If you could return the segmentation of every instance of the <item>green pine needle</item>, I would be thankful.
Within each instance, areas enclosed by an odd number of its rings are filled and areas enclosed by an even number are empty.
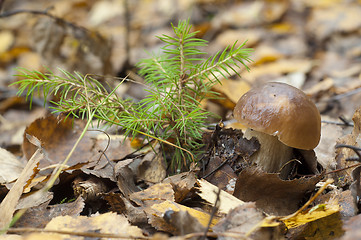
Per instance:
[[[52,102],[54,111],[68,114],[78,118],[87,118],[90,112],[95,112],[94,116],[101,122],[118,125],[124,128],[126,136],[135,136],[141,133],[147,137],[159,139],[164,143],[171,142],[176,145],[173,149],[170,165],[174,170],[186,170],[193,157],[189,153],[195,154],[201,146],[202,133],[210,113],[201,108],[200,101],[216,97],[215,93],[211,91],[212,86],[218,82],[220,77],[226,77],[232,74],[239,74],[238,69],[242,67],[248,68],[246,64],[250,61],[249,57],[252,50],[244,48],[245,42],[236,48],[236,43],[228,48],[206,59],[202,58],[206,53],[199,49],[207,47],[207,41],[195,37],[195,33],[191,31],[191,26],[188,21],[179,21],[177,26],[172,25],[174,36],[164,35],[158,38],[166,44],[162,49],[162,53],[140,61],[137,65],[139,72],[149,87],[147,90],[149,94],[137,104],[130,100],[119,98],[114,91],[110,92],[98,81],[93,77],[75,72],[73,74],[63,70],[60,77],[49,70],[45,74],[38,71],[32,71],[22,68],[18,69],[20,80],[11,85],[18,85],[18,95],[25,95],[31,105],[35,92],[40,93],[44,98],[44,105],[50,95],[57,95],[58,101]]]

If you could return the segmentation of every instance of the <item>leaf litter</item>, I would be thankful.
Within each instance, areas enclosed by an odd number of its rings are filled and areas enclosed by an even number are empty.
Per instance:
[[[256,49],[250,73],[241,72],[239,76],[221,80],[224,85],[214,87],[225,99],[214,101],[216,111],[225,121],[225,125],[204,135],[204,141],[207,145],[203,165],[189,172],[168,176],[163,157],[146,148],[138,151],[116,131],[110,137],[110,145],[102,132],[89,132],[61,174],[50,195],[36,195],[50,177],[52,170],[60,164],[76,140],[84,123],[70,120],[65,121],[40,113],[44,118],[23,124],[31,112],[22,110],[27,104],[8,89],[0,92],[1,114],[2,147],[17,155],[10,156],[8,151],[1,161],[1,195],[3,208],[0,212],[3,226],[8,224],[18,206],[29,209],[17,223],[18,230],[33,228],[29,239],[48,234],[71,238],[100,237],[110,233],[117,237],[140,238],[158,237],[166,239],[173,235],[182,238],[205,236],[225,238],[240,237],[246,239],[318,238],[327,239],[355,239],[360,234],[358,226],[360,190],[359,158],[352,149],[345,147],[334,149],[337,144],[360,147],[360,83],[359,4],[334,1],[308,1],[222,2],[226,8],[216,2],[190,1],[180,4],[166,4],[158,8],[158,1],[132,2],[128,6],[132,13],[129,38],[131,50],[127,55],[125,22],[121,15],[126,9],[118,3],[86,3],[64,0],[54,3],[54,14],[93,31],[78,30],[51,19],[32,16],[30,21],[22,15],[15,15],[1,23],[0,81],[2,89],[12,81],[12,67],[20,66],[44,71],[43,64],[52,69],[62,66],[70,71],[75,70],[87,73],[118,75],[126,64],[133,65],[144,56],[143,49],[151,50],[159,48],[159,42],[153,38],[158,32],[167,33],[170,19],[180,18],[189,13],[203,36],[210,39],[209,50],[215,52],[232,41],[229,36],[242,40],[250,39],[249,44]],[[324,170],[318,172],[301,172],[304,176],[286,180],[279,179],[277,175],[263,172],[249,165],[247,158],[258,149],[257,142],[243,139],[241,131],[228,129],[231,112],[239,96],[253,87],[269,81],[283,81],[303,89],[316,103],[322,114],[322,140],[315,153]],[[309,207],[287,219],[313,196],[328,177],[335,179],[334,187],[326,188]],[[40,146],[44,150],[38,166],[31,165],[26,174],[20,172],[29,161]],[[43,9],[41,3],[28,4],[15,1],[13,6],[5,4],[4,11],[10,11],[19,7]],[[30,125],[24,132],[39,140],[40,145],[34,146],[27,138],[13,132],[24,125]],[[135,86],[123,90],[137,101],[140,95],[133,95]],[[305,164],[311,155],[303,154],[298,160]],[[353,119],[354,128],[338,119]],[[25,120],[15,125],[14,117]],[[208,24],[204,16],[214,15]],[[212,232],[205,233],[210,222]],[[115,6],[119,7],[118,11],[109,11]],[[16,228],[11,228],[7,233],[16,232]],[[35,109],[39,109],[41,104],[35,103]],[[204,103],[204,107],[210,107],[212,103]],[[10,171],[9,164],[16,170]],[[218,195],[218,187],[223,190]],[[19,136],[11,139],[9,135]],[[41,222],[32,221],[41,218]]]

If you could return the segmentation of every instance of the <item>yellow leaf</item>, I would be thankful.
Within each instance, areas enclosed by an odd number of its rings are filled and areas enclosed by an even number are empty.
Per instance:
[[[340,206],[336,203],[332,204],[320,204],[313,208],[300,213],[290,218],[282,220],[288,228],[294,228],[319,219],[327,217],[331,215],[340,211]]]
[[[206,213],[187,207],[168,200],[158,204],[154,204],[151,208],[163,214],[167,211],[170,210],[177,211],[175,212],[182,211],[187,211],[191,216],[195,218],[206,228],[210,219],[210,215]],[[214,216],[211,222],[211,227],[215,225],[219,220],[219,218]]]

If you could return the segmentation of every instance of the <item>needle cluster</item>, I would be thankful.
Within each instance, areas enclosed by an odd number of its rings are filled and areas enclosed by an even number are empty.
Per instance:
[[[32,101],[35,92],[40,91],[46,100],[48,95],[56,95],[58,100],[53,102],[52,108],[56,111],[83,118],[93,116],[101,122],[118,125],[123,127],[127,136],[135,136],[140,134],[148,138],[156,139],[171,146],[172,151],[170,164],[174,170],[184,170],[194,156],[190,156],[199,149],[201,136],[206,123],[206,119],[210,114],[201,107],[201,100],[217,97],[215,93],[211,91],[212,86],[218,82],[220,77],[227,77],[233,73],[238,74],[237,68],[244,67],[248,69],[246,63],[250,61],[249,56],[252,50],[243,48],[245,42],[236,48],[235,44],[211,57],[203,58],[207,54],[199,49],[207,47],[207,41],[195,37],[196,32],[191,32],[191,26],[188,21],[180,21],[177,26],[172,26],[174,36],[163,35],[158,38],[165,44],[160,55],[151,55],[149,59],[144,59],[138,63],[139,73],[144,79],[148,93],[141,101],[136,103],[128,99],[123,99],[116,95],[116,88],[127,79],[123,79],[111,92],[92,76],[76,73],[72,74],[62,69],[62,76],[57,76],[50,71],[46,73],[24,69],[19,69],[20,80],[14,84],[19,84],[19,95],[24,94]]]

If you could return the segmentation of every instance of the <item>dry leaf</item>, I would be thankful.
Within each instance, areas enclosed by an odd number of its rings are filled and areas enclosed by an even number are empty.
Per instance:
[[[311,12],[310,18],[307,24],[308,30],[319,40],[324,40],[332,34],[337,33],[345,33],[358,30],[361,26],[361,20],[359,17],[361,14],[361,6],[356,3],[352,3],[345,5],[340,3],[336,8],[335,6],[327,8],[313,8]]]
[[[133,159],[127,159],[129,160],[120,161],[115,165],[114,170],[114,174],[117,180],[117,185],[119,189],[123,194],[126,198],[128,198],[130,194],[131,194],[140,190],[136,187],[135,183],[135,179],[136,177],[134,173],[129,166],[133,161]]]
[[[357,109],[354,114],[352,119],[354,123],[354,127],[352,133],[345,136],[341,138],[337,141],[337,144],[344,144],[353,146],[360,147],[361,141],[361,135],[360,137],[361,129],[361,108]],[[350,158],[355,156],[355,152],[348,148],[338,148],[337,150],[336,148],[336,153],[337,169],[345,168],[349,166],[355,164],[351,161],[346,161],[346,159]],[[342,179],[342,181],[338,183],[340,184],[346,184],[352,182],[351,173],[353,170],[353,168],[349,169],[347,169],[344,171],[335,174],[335,181]]]
[[[333,124],[322,123],[321,126],[321,137],[320,142],[316,148],[314,150],[316,154],[317,158],[317,160],[325,169],[330,170],[335,170],[337,164],[335,159],[336,153],[335,146],[337,141],[342,135],[342,129],[340,126]],[[322,119],[325,120],[324,116]]]
[[[198,186],[199,185],[197,194],[204,200],[213,206],[215,206],[216,201],[217,197],[218,187],[217,187],[203,179],[201,179],[197,181]],[[244,204],[245,203],[232,195],[222,190],[221,191],[219,197],[219,202],[218,211],[222,213],[227,214],[230,210],[239,206],[240,205]]]
[[[164,213],[164,218],[166,222],[173,226],[176,230],[175,232],[172,232],[172,234],[181,236],[184,235],[197,232],[204,232],[206,227],[199,223],[199,221],[194,217],[189,214],[189,212],[185,211],[177,211],[169,210]]]
[[[147,217],[142,207],[135,207],[129,200],[122,196],[122,194],[116,193],[107,193],[102,195],[103,198],[107,201],[110,206],[110,211],[112,211],[121,214],[125,214],[128,218],[129,222],[133,224],[138,226],[141,225],[145,225],[149,222],[148,221]]]
[[[139,164],[137,171],[137,178],[152,183],[157,183],[163,180],[166,176],[166,166],[163,158],[163,154],[159,151],[159,145],[155,146],[155,151],[150,151],[144,156],[142,160]]]
[[[164,220],[163,217],[166,212],[170,210],[177,211],[186,211],[192,216],[197,219],[202,226],[206,227],[208,225],[211,216],[208,214],[176,203],[171,201],[166,200],[159,204],[155,204],[150,207],[152,208],[146,208],[145,211],[150,219],[149,220],[150,224],[157,229],[168,232],[175,232],[176,230],[175,228]],[[211,223],[211,227],[215,225],[219,221],[219,217],[213,217]]]
[[[0,148],[0,184],[6,184],[11,182],[15,180],[19,177],[21,173],[24,168],[24,164],[19,161],[13,154],[2,148]]]
[[[153,204],[160,203],[166,200],[173,201],[174,201],[174,192],[171,184],[169,183],[158,183],[142,191],[132,193],[129,198],[139,206],[149,207],[153,205]]]
[[[58,56],[60,55],[60,48],[65,38],[65,28],[61,22],[51,18],[39,18],[33,29],[33,34],[30,36],[33,38],[33,42],[38,53],[40,53],[48,65]]]
[[[39,162],[43,157],[39,149],[38,149],[30,159],[21,173],[17,180],[1,203],[0,206],[0,229],[7,227],[11,221],[14,211],[15,213],[15,208],[23,192],[24,187],[29,180],[32,175],[33,177],[34,170],[36,169]]]
[[[295,228],[304,224],[315,221],[322,218],[325,218],[340,211],[340,207],[338,203],[336,202],[331,202],[333,203],[323,204],[319,204],[310,209],[307,210],[298,214],[291,218],[282,221],[286,224],[287,228]]]
[[[43,228],[54,218],[58,216],[66,216],[64,215],[73,216],[79,216],[83,210],[84,206],[84,200],[80,197],[75,200],[74,202],[58,204],[54,205],[48,205],[51,200],[36,207],[33,207],[27,210],[23,216],[16,222],[14,226],[17,227],[39,228]]]
[[[66,157],[80,136],[84,126],[84,121],[73,120],[69,118],[65,120],[61,117],[55,117],[53,114],[46,117],[38,119],[28,126],[24,133],[36,136],[40,141],[46,155],[44,159],[40,162],[41,174],[46,176],[52,172],[52,169],[62,162]],[[67,163],[67,169],[72,170],[81,168],[85,173],[107,178],[109,178],[115,181],[113,169],[109,164],[108,160],[98,150],[104,151],[108,143],[109,138],[96,139],[94,134],[100,134],[93,131],[88,131],[80,142]],[[109,152],[105,152],[110,160],[114,160],[118,157],[123,157],[132,151],[128,141],[123,141],[114,139],[108,148]],[[28,140],[24,137],[23,148],[24,154],[28,159],[35,150],[34,144],[30,144]]]
[[[254,202],[249,202],[237,207],[233,209],[228,213],[226,217],[219,221],[212,229],[216,233],[228,234],[226,232],[232,233],[236,233],[241,236],[246,237],[246,235],[252,239],[260,240],[269,239],[282,239],[282,233],[279,226],[273,227],[269,227],[263,228],[258,225],[265,219],[266,215],[260,210],[256,206]]]
[[[361,221],[361,215],[357,215],[347,220],[343,227],[345,231],[345,235],[341,238],[339,239],[344,240],[351,240],[360,239],[361,237],[361,227],[360,229]]]
[[[281,180],[278,174],[266,173],[256,168],[250,167],[245,169],[239,174],[234,192],[234,196],[246,202],[251,201],[256,202],[257,207],[270,214],[275,215],[287,215],[296,211],[300,206],[301,201],[304,199],[306,193],[308,193],[314,190],[316,183],[318,183],[322,177],[322,175],[316,175],[312,177],[304,177],[292,180]]]
[[[164,183],[170,183],[172,186],[174,190],[174,196],[175,202],[179,203],[187,197],[191,192],[194,188],[196,181],[197,183],[197,178],[195,172],[191,171],[192,172],[186,172],[171,176],[168,177],[161,182]]]
[[[252,83],[263,76],[268,76],[273,75],[280,76],[284,74],[294,73],[297,72],[304,73],[308,73],[313,65],[313,61],[306,59],[282,59],[277,61],[269,63],[264,64],[260,66],[256,66],[252,67],[252,71],[248,72],[244,72],[241,74],[242,78],[246,79]],[[267,80],[268,82],[272,79],[268,78]]]
[[[247,82],[243,81],[237,81],[229,79],[222,79],[219,81],[221,82],[214,85],[212,90],[216,91],[220,93],[224,94],[227,99],[231,100],[231,102],[235,104],[243,94],[250,90],[250,86]],[[233,110],[233,109],[235,105],[233,105],[229,107],[228,108]],[[227,105],[223,106],[227,107]]]
[[[119,214],[108,212],[110,213],[101,214],[89,217],[83,216],[61,216],[54,218],[49,222],[45,228],[47,230],[60,230],[76,232],[94,232],[107,234],[116,234],[121,236],[125,238],[140,238],[144,237],[141,229],[135,226],[131,226],[128,221],[127,218],[122,215],[117,215]],[[68,238],[70,236],[62,235]]]
[[[80,124],[74,122],[69,118],[65,120],[60,117],[58,118],[53,115],[46,116],[48,117],[38,119],[28,126],[24,134],[23,150],[26,158],[29,159],[35,151],[36,147],[28,141],[25,135],[28,134],[34,136],[40,140],[43,149],[45,150],[46,154],[45,158],[40,163],[40,168],[48,167],[50,165],[58,164],[62,162],[70,151],[80,134],[82,129]],[[80,163],[85,163],[97,160],[99,153],[96,155],[90,151],[93,142],[88,138],[86,136],[72,156],[68,163],[68,166],[73,166]]]

